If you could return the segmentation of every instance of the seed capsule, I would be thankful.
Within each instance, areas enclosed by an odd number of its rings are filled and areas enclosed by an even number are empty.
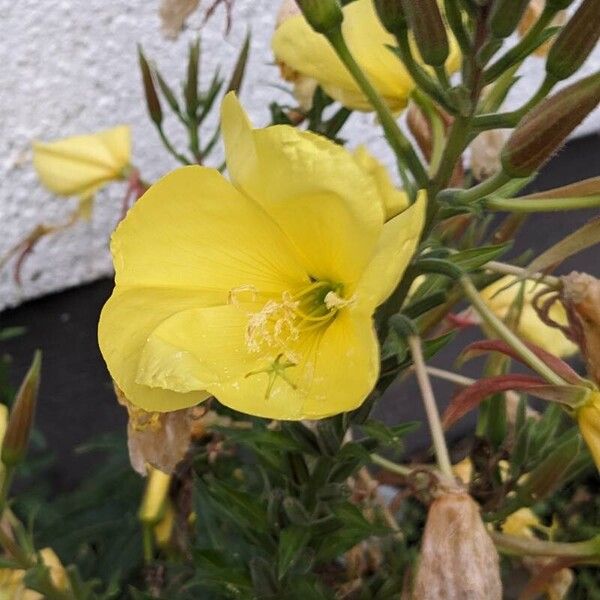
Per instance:
[[[322,33],[329,31],[342,24],[343,19],[343,15],[340,4],[337,0],[297,0],[297,3],[303,14],[306,20],[315,31]]]
[[[502,39],[508,37],[516,28],[523,15],[530,0],[497,0],[493,5],[489,18],[489,28],[494,38]]]
[[[425,63],[434,66],[440,66],[444,64],[449,56],[449,45],[445,27],[440,12],[437,0],[421,0],[417,3],[413,0],[403,0],[403,6],[421,56]]]
[[[502,154],[502,163],[504,171],[512,177],[526,177],[538,170],[562,144],[567,137],[600,102],[600,74],[594,74],[567,87],[538,105],[520,121],[504,148]]]
[[[600,0],[583,0],[577,11],[564,27],[553,44],[549,52],[546,65],[546,72],[559,80],[566,79],[575,73],[588,57],[596,45],[600,37]]]

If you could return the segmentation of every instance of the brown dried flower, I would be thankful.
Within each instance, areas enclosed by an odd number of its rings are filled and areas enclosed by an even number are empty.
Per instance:
[[[159,10],[161,21],[162,31],[167,38],[176,39],[185,26],[186,19],[199,7],[200,0],[162,0]]]
[[[502,594],[498,554],[481,518],[478,505],[465,491],[457,489],[446,491],[437,497],[430,505],[422,543],[420,560],[414,583],[412,598],[416,600],[501,600]]]
[[[600,384],[600,280],[586,273],[573,272],[562,278],[563,285],[562,300],[567,308],[572,335],[579,344],[586,361],[589,375],[596,383]]]

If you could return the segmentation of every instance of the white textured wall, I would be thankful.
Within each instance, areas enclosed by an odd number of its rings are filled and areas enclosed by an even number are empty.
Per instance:
[[[93,131],[120,123],[129,123],[133,126],[134,160],[147,180],[157,177],[176,165],[164,152],[154,130],[147,119],[137,72],[136,43],[141,42],[149,56],[156,59],[163,72],[172,83],[183,73],[188,42],[200,26],[200,19],[192,19],[191,28],[175,42],[165,41],[160,34],[156,0],[0,0],[0,256],[20,240],[39,222],[60,223],[75,205],[75,201],[54,197],[39,186],[30,163],[30,144],[33,139],[51,140],[57,137]],[[112,272],[106,243],[119,215],[124,186],[113,185],[98,194],[93,219],[41,242],[25,265],[21,290],[14,283],[11,270],[6,268],[0,275],[0,307],[17,304],[24,299],[94,279]],[[236,0],[234,29],[228,38],[224,38],[222,14],[211,20],[203,33],[204,81],[219,62],[230,69],[248,26],[254,33],[248,78],[242,97],[256,124],[263,124],[268,120],[267,101],[282,93],[273,88],[280,82],[269,51],[269,38],[279,0]],[[370,115],[354,115],[344,134],[355,142],[365,142],[389,163],[385,147]],[[539,82],[541,62],[531,59],[520,96]],[[580,129],[580,133],[598,130],[600,115],[597,111]],[[600,66],[599,51],[587,64],[586,73]]]

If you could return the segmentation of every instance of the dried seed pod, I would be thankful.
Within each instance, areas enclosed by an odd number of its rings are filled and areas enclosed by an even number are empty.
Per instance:
[[[418,600],[501,600],[502,594],[498,554],[480,516],[479,507],[473,499],[463,490],[448,490],[433,501],[429,509],[421,550],[421,554],[413,589],[412,600]]]

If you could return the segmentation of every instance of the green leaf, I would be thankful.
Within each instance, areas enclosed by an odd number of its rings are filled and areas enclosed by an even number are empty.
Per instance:
[[[244,75],[249,53],[251,37],[250,33],[248,32],[241,50],[239,54],[228,85],[226,92],[233,91],[238,94],[243,82]]]
[[[280,535],[278,551],[278,577],[281,581],[286,574],[297,562],[300,558],[311,537],[310,529],[303,527],[295,526],[291,526],[282,531]]]
[[[365,433],[376,439],[385,445],[397,444],[407,435],[413,432],[420,427],[420,422],[409,422],[390,427],[379,421],[369,419],[366,423],[361,426]]]
[[[458,266],[466,272],[470,272],[480,268],[490,261],[495,260],[504,254],[510,248],[511,244],[506,242],[506,244],[494,245],[464,250],[448,256],[447,260]]]

